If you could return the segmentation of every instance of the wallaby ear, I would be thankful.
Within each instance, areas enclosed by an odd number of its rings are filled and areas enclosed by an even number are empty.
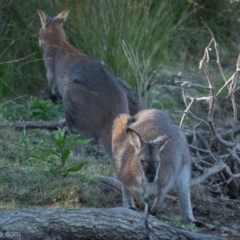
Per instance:
[[[45,12],[39,9],[37,9],[37,11],[40,17],[41,23],[43,28],[45,28],[51,23],[52,19],[52,18],[48,16]]]
[[[127,128],[126,132],[127,130],[127,133],[128,139],[131,145],[136,148],[138,149],[142,146],[143,142],[143,140],[140,136],[140,135],[130,128]]]
[[[53,18],[57,20],[62,24],[66,21],[67,18],[69,13],[69,10],[65,10],[63,11]]]
[[[154,140],[150,142],[152,143],[158,148],[160,152],[163,150],[167,143],[170,139],[172,136],[170,135],[164,135],[160,136]]]

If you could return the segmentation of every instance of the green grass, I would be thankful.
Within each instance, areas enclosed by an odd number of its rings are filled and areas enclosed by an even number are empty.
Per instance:
[[[81,0],[65,1],[61,0],[49,1],[36,0],[32,1],[17,1],[4,1],[1,6],[0,14],[1,20],[0,31],[1,35],[0,48],[0,93],[2,97],[0,103],[9,99],[18,98],[28,99],[30,94],[34,94],[46,84],[45,70],[42,59],[42,51],[38,45],[38,33],[40,26],[40,21],[36,9],[40,8],[46,11],[49,15],[54,16],[64,9],[70,9],[70,14],[64,26],[69,42],[82,51],[104,62],[113,73],[125,80],[137,90],[138,86],[138,80],[127,57],[124,52],[123,41],[137,58],[139,67],[146,65],[146,60],[150,60],[143,76],[145,82],[153,71],[160,71],[176,65],[184,69],[193,64],[197,67],[198,59],[209,40],[210,36],[200,19],[201,16],[211,28],[223,49],[221,54],[225,56],[232,56],[237,51],[230,41],[239,42],[239,35],[233,30],[238,28],[238,2],[222,1],[220,7],[216,0],[204,2],[179,0],[160,1],[138,0]],[[28,97],[24,97],[27,93]]]
[[[91,172],[86,168],[87,173],[83,173],[70,176],[72,177],[60,178],[45,171],[45,169],[38,165],[38,167],[22,166],[1,167],[0,172],[1,170],[0,181],[1,185],[0,192],[1,196],[0,201],[1,203],[0,208],[3,209],[29,207],[70,207],[93,206],[91,202],[94,202],[94,206],[99,207],[103,206],[105,197],[103,193],[100,189],[97,184],[89,175]]]
[[[97,158],[93,156],[89,157],[88,161],[79,172],[73,172],[65,177],[63,175],[56,172],[49,171],[49,166],[45,158],[30,158],[25,149],[17,147],[15,143],[22,144],[21,140],[22,132],[8,130],[0,130],[0,150],[1,154],[0,161],[0,209],[12,209],[26,207],[77,207],[86,206],[103,207],[111,200],[121,206],[121,197],[112,191],[104,188],[97,183],[96,178],[99,175],[114,176],[114,170],[113,163],[108,161]],[[51,133],[47,131],[27,131],[24,135],[31,139],[30,143],[31,147],[36,146],[38,139],[44,139],[51,147],[55,133]],[[76,164],[83,160],[80,158],[75,158],[71,156],[69,160],[69,164]],[[106,197],[106,191],[110,193]]]

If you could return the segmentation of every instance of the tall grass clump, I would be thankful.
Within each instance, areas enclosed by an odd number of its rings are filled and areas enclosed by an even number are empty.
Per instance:
[[[39,8],[45,10],[49,15],[54,16],[64,9],[71,9],[70,14],[64,27],[69,42],[86,53],[104,62],[113,73],[125,80],[131,85],[137,88],[132,67],[124,53],[122,45],[123,40],[134,51],[135,56],[143,56],[143,60],[151,57],[149,72],[163,68],[181,63],[182,65],[189,60],[193,61],[201,51],[200,46],[206,46],[206,33],[199,17],[204,17],[217,38],[225,41],[230,36],[233,42],[239,40],[238,35],[228,29],[238,29],[237,22],[237,15],[239,11],[236,6],[240,2],[224,0],[217,4],[217,0],[209,1],[196,1],[170,0],[166,1],[156,0],[73,0],[69,1],[59,0],[51,1],[43,0],[23,1],[17,0],[15,1],[1,1],[0,14],[0,57],[0,102],[10,98],[20,98],[25,94],[32,94],[46,84],[45,70],[42,59],[42,52],[38,45],[38,32],[41,24],[35,9]]]

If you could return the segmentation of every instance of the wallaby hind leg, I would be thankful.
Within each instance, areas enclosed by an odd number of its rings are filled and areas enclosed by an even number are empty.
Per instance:
[[[186,165],[187,166],[184,166],[182,170],[178,176],[176,180],[176,186],[178,194],[180,209],[182,221],[184,223],[189,223],[193,221],[194,219],[194,217],[192,211],[190,196],[190,173],[191,175],[190,167]]]

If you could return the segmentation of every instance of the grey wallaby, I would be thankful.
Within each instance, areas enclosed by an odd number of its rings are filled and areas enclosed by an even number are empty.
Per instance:
[[[143,200],[150,195],[155,195],[155,199],[153,205],[149,210],[150,214],[156,214],[165,196],[170,188],[175,184],[178,193],[182,223],[188,223],[194,220],[191,206],[190,193],[191,167],[191,159],[187,141],[183,133],[178,126],[174,125],[172,121],[167,114],[162,111],[153,109],[147,109],[141,111],[132,117],[127,114],[122,114],[114,120],[112,134],[112,149],[119,181],[113,178],[103,177],[99,177],[99,182],[109,185],[117,190],[122,189],[123,206],[135,209],[134,198],[141,209],[148,210],[148,205]]]
[[[80,134],[81,137],[88,138],[94,138],[100,141],[109,157],[112,157],[111,136],[111,130],[114,119],[121,113],[128,113],[128,104],[127,97],[125,93],[118,83],[116,77],[100,62],[81,52],[68,43],[62,26],[68,15],[69,11],[65,10],[53,18],[49,17],[43,10],[37,10],[41,21],[42,27],[39,32],[39,42],[44,50],[44,62],[47,72],[47,77],[49,85],[53,93],[59,92],[62,97],[65,116],[68,127],[71,133]]]

